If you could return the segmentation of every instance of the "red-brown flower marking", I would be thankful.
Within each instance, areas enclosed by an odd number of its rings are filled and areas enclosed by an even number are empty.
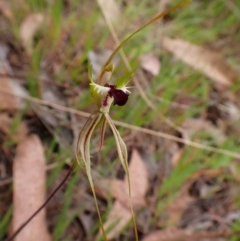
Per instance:
[[[107,84],[105,86],[110,88],[109,93],[108,91],[109,96],[114,98],[114,103],[113,101],[114,106],[116,103],[118,106],[122,106],[126,104],[127,103],[129,94],[120,89],[117,89],[115,85],[111,85]]]

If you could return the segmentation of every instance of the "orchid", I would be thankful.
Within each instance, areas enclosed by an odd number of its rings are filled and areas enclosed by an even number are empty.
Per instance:
[[[106,124],[108,123],[112,131],[115,138],[118,154],[120,160],[129,181],[129,187],[130,195],[131,197],[130,180],[128,166],[127,148],[124,142],[114,124],[109,114],[110,106],[115,105],[122,106],[126,104],[131,93],[125,83],[118,85],[114,85],[106,83],[105,85],[102,85],[95,83],[92,77],[92,73],[91,66],[89,66],[89,71],[90,87],[91,95],[98,109],[94,114],[89,117],[82,129],[79,135],[77,147],[81,155],[82,160],[86,168],[86,171],[90,184],[94,197],[97,210],[103,234],[105,240],[107,240],[105,232],[103,226],[97,203],[95,194],[94,187],[91,175],[90,145],[90,141],[93,134],[99,124],[102,123],[101,132],[101,146],[103,142],[104,133],[106,128]],[[102,82],[104,75],[108,72],[113,72],[113,66],[111,65],[104,68],[97,79],[98,83]]]
[[[121,162],[126,172],[127,166],[127,150],[125,144],[115,126],[109,114],[110,106],[115,105],[122,106],[126,104],[131,93],[128,89],[124,83],[120,86],[109,84],[107,83],[103,86],[99,84],[95,83],[92,77],[92,73],[91,66],[89,66],[90,91],[93,99],[98,109],[94,114],[89,117],[79,135],[78,144],[79,150],[81,154],[82,159],[87,168],[90,168],[90,139],[98,124],[102,122],[101,137],[101,145],[103,140],[104,134],[106,127],[107,122],[111,128],[115,138],[117,146],[118,154]],[[113,70],[112,65],[111,68],[105,68],[100,75],[102,79],[102,77],[104,72],[108,72]],[[97,82],[100,82],[99,77]]]
[[[90,89],[91,95],[97,107],[97,111],[89,117],[85,124],[80,132],[77,145],[77,150],[80,154],[80,160],[78,153],[76,154],[78,162],[83,161],[92,191],[104,239],[107,240],[107,236],[104,229],[98,206],[91,173],[90,143],[91,137],[101,122],[101,140],[100,147],[102,145],[107,122],[108,123],[115,138],[118,155],[127,177],[128,183],[130,202],[130,206],[136,241],[138,237],[132,204],[131,197],[130,176],[128,166],[128,162],[127,149],[125,144],[113,122],[109,114],[110,109],[112,105],[122,106],[126,104],[131,93],[127,85],[131,78],[126,78],[115,85],[110,83],[109,82],[111,76],[114,68],[111,62],[116,54],[122,47],[125,43],[137,33],[152,23],[155,22],[170,12],[189,3],[191,0],[186,0],[156,16],[137,30],[131,34],[116,48],[102,68],[95,82],[92,76],[92,69],[90,64],[88,70],[90,82]],[[131,70],[128,74],[129,77],[133,74]]]

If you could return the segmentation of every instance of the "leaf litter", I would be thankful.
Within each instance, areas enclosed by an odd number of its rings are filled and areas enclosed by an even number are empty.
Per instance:
[[[224,86],[231,86],[237,79],[238,75],[236,70],[229,66],[222,56],[215,52],[207,49],[201,46],[198,46],[181,39],[173,39],[168,37],[164,37],[161,42],[163,49],[170,52],[177,58],[181,60],[192,67],[200,71],[208,77],[217,83]]]
[[[46,166],[43,147],[39,138],[35,135],[30,135],[23,140],[18,146],[16,151],[16,155],[14,160],[13,171],[13,179],[14,187],[13,198],[14,206],[13,210],[12,233],[30,216],[42,205],[46,198],[45,190],[46,181],[45,164]],[[34,240],[40,240],[51,241],[50,236],[47,230],[46,219],[46,209],[44,208],[26,227],[15,239],[17,241],[23,240],[27,241]]]
[[[143,69],[149,72],[154,76],[158,75],[160,71],[160,66],[161,68],[160,62],[158,58],[152,54],[148,53],[148,54],[141,55],[140,58],[140,62]]]
[[[34,36],[38,30],[39,30],[43,23],[44,19],[44,15],[41,13],[36,13],[26,16],[25,18],[21,24],[20,29],[20,37],[22,41],[22,43],[27,53],[31,56],[33,49],[33,44]]]
[[[235,159],[231,162],[231,166],[217,170],[215,174],[210,173],[211,170],[205,169],[198,172],[180,186],[172,205],[167,206],[166,211],[169,215],[165,222],[159,221],[146,226],[143,230],[139,228],[144,240],[173,240],[180,239],[184,240],[215,239],[232,234],[228,230],[223,232],[215,229],[224,227],[222,225],[228,218],[232,220],[228,224],[230,225],[239,217],[237,211],[226,206],[226,200],[219,197],[231,196],[225,189],[233,190],[223,177],[227,173],[233,174],[235,181],[239,182],[239,175],[237,170],[239,165],[238,160]],[[133,146],[142,147],[149,150],[147,162],[154,162],[154,177],[149,177],[152,173],[145,176],[146,172],[141,166],[142,161],[135,162],[132,169],[133,203],[140,216],[142,212],[148,212],[148,201],[155,198],[156,193],[148,192],[152,185],[158,190],[174,169],[181,165],[185,150],[185,146],[181,147],[174,141],[166,142],[161,137],[161,141],[148,141],[143,134],[138,134],[137,140]],[[163,37],[163,48],[187,64],[198,70],[216,83],[225,86],[232,86],[236,78],[236,73],[219,54],[209,50],[205,47],[194,45],[182,39],[172,39]],[[238,122],[239,118],[239,109],[238,100],[236,96],[235,103],[231,98],[223,101],[218,100],[213,103],[221,103],[220,115],[210,118],[220,120],[215,124],[206,119],[205,115],[183,121],[183,138],[198,137],[198,133],[209,132],[213,138],[216,145],[222,145],[230,133],[237,132],[238,128],[232,126],[232,121]],[[126,225],[130,219],[129,214],[129,203],[128,190],[124,182],[118,179],[99,179],[96,183],[99,187],[98,196],[106,200],[111,195],[115,200],[109,215],[116,218],[118,213],[122,213],[116,226],[109,231],[110,238],[117,239],[121,234],[120,229]],[[88,196],[85,200],[77,190],[73,198],[77,206],[87,202],[88,206],[83,213],[77,215],[89,220],[85,225],[86,236],[91,233],[91,229],[96,222],[94,215],[93,203],[85,187],[84,177],[81,177],[80,189],[84,190]],[[7,114],[11,111],[22,109],[16,100],[0,93],[1,103],[4,108],[4,113],[1,113],[1,131],[6,138],[13,118]],[[41,25],[41,21],[35,21],[33,29],[28,22],[30,33],[26,33],[26,39],[22,38],[22,44],[26,51],[31,54],[35,35]],[[61,120],[54,109],[52,112],[41,112],[52,121],[52,133],[56,134],[59,122],[65,123],[70,129],[68,117],[64,116]],[[16,132],[17,137],[13,138],[17,144],[21,145],[28,132],[23,121]],[[110,15],[111,21],[117,21],[122,16],[120,6],[113,1],[109,1],[106,5],[113,6],[118,11],[107,11]],[[151,64],[151,57],[141,66],[153,75],[159,75],[158,63]],[[58,103],[68,103],[68,98],[63,95],[59,97],[58,92],[51,91],[49,100]],[[228,211],[232,219],[226,215],[218,215],[223,212],[220,208],[218,213],[214,212],[208,202],[217,206],[221,205]],[[1,79],[3,84],[10,92],[14,92],[14,88],[9,83],[9,78]],[[5,75],[16,73],[10,68],[5,66],[2,70]],[[157,153],[159,149],[164,150],[157,158],[152,154]],[[13,18],[9,14],[8,8],[3,14],[8,18]],[[156,124],[148,123],[149,128],[156,129]],[[55,213],[59,212],[60,206],[52,204],[55,208]],[[201,218],[206,216],[211,219],[204,223]],[[82,119],[76,116],[76,121],[81,126]],[[24,23],[30,15],[26,16],[21,23],[22,30]],[[60,66],[56,72],[64,66],[61,59],[58,64]],[[224,129],[218,124],[222,122],[227,123]],[[58,195],[57,200],[63,200],[63,195]],[[147,223],[151,223],[151,212],[150,219],[143,219]],[[107,50],[103,48],[103,56],[108,54]],[[101,201],[101,208],[105,208],[106,204]],[[53,73],[43,71],[48,77]],[[212,230],[214,231],[204,230],[204,225]],[[107,218],[106,225],[110,222],[111,216]],[[137,156],[136,148],[132,148],[133,152]],[[55,63],[49,62],[49,69]],[[26,119],[32,115],[28,111]],[[4,62],[8,64],[8,59],[4,58]],[[154,210],[156,203],[150,207]],[[53,89],[56,82],[52,81]],[[137,135],[133,130],[131,135]],[[62,143],[57,138],[57,144]],[[15,148],[11,146],[10,153]],[[48,89],[48,84],[43,88]],[[129,5],[129,1],[123,4]],[[148,139],[154,139],[151,135]],[[166,171],[161,170],[166,167]]]
[[[98,180],[96,185],[96,189],[98,193],[103,191],[106,195],[109,192],[116,199],[105,223],[104,224],[105,230],[110,230],[107,234],[108,239],[110,240],[118,236],[123,228],[127,225],[131,218],[131,214],[129,204],[128,183],[125,177],[124,181],[116,180]],[[147,192],[148,188],[148,173],[145,165],[139,153],[136,149],[133,149],[132,154],[130,160],[129,169],[130,177],[132,192],[132,201],[135,212],[146,205],[145,196]]]

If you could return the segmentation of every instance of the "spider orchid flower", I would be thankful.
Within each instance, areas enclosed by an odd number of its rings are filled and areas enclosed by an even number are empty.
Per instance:
[[[118,86],[110,84],[106,84],[103,86],[94,82],[92,78],[92,71],[90,66],[89,70],[90,88],[92,97],[98,109],[95,113],[90,116],[83,127],[79,135],[78,144],[78,148],[81,157],[86,167],[87,171],[91,172],[90,171],[90,165],[91,167],[90,158],[90,142],[92,135],[96,129],[98,125],[102,122],[101,133],[101,141],[100,145],[102,145],[107,122],[108,123],[114,135],[116,142],[118,153],[119,158],[126,172],[127,172],[127,150],[124,142],[121,137],[112,120],[109,115],[109,111],[112,104],[115,105],[122,106],[126,104],[128,100],[130,92],[124,83]],[[111,63],[110,67],[104,69],[101,73],[112,72],[113,68]],[[100,73],[100,77],[98,77],[98,82],[100,82],[99,79],[102,75]]]
[[[125,105],[128,100],[130,92],[126,86],[128,82],[124,80],[123,82],[116,85],[109,84],[108,82],[103,83],[109,73],[111,74],[113,71],[113,66],[112,61],[117,52],[118,52],[127,41],[140,31],[149,25],[155,22],[172,11],[189,3],[192,0],[184,0],[184,1],[167,10],[153,18],[148,22],[131,34],[124,40],[121,42],[108,59],[101,71],[97,79],[96,84],[93,80],[91,67],[89,67],[89,74],[91,95],[95,102],[98,108],[97,112],[90,116],[86,122],[79,135],[77,149],[80,153],[82,159],[85,165],[87,174],[92,191],[99,218],[100,224],[105,241],[107,240],[100,213],[97,203],[97,200],[91,175],[90,145],[90,142],[92,135],[100,123],[102,122],[101,133],[101,140],[100,147],[103,141],[106,125],[108,123],[112,131],[115,138],[119,158],[126,174],[128,181],[128,185],[132,218],[136,240],[138,240],[138,236],[131,198],[130,176],[128,167],[127,156],[127,150],[126,146],[114,124],[110,116],[109,115],[109,111],[112,104],[121,106]],[[78,160],[78,154],[77,157]]]
[[[95,113],[90,116],[83,127],[79,135],[77,147],[77,151],[78,151],[86,169],[86,173],[93,193],[102,232],[105,240],[107,240],[107,236],[106,236],[98,206],[92,178],[91,173],[90,143],[91,138],[94,132],[101,122],[102,123],[101,132],[101,139],[100,148],[103,142],[106,125],[108,123],[112,131],[115,138],[119,158],[129,180],[129,175],[127,158],[127,150],[126,146],[114,124],[110,116],[109,115],[109,111],[112,104],[121,106],[125,105],[128,100],[129,94],[131,93],[126,86],[126,84],[112,85],[107,83],[106,85],[97,84],[102,82],[101,80],[106,72],[112,72],[113,68],[111,63],[110,68],[105,66],[97,79],[98,83],[95,83],[92,78],[92,73],[91,66],[89,66],[89,70],[90,88],[92,97],[98,109]],[[78,163],[79,162],[78,155],[77,156]]]

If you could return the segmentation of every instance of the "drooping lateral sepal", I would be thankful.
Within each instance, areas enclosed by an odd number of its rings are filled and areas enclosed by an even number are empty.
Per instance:
[[[104,114],[104,115],[114,135],[117,147],[118,155],[125,172],[128,173],[128,155],[126,146],[120,135],[120,134],[116,128],[112,120],[109,115],[110,114],[106,114],[108,113]]]
[[[90,169],[90,142],[92,135],[98,124],[101,120],[103,116],[103,114],[102,113],[98,113],[90,116],[83,127],[79,135],[77,146],[78,152],[80,152],[81,159],[82,159],[87,169]]]
[[[105,241],[107,241],[107,237],[105,231],[103,227],[103,224],[98,205],[92,177],[91,172],[90,148],[90,142],[92,135],[94,132],[97,126],[100,122],[102,120],[103,114],[100,112],[96,113],[98,114],[94,114],[89,117],[82,129],[79,135],[77,146],[77,149],[80,154],[81,159],[84,163],[86,170],[86,172],[92,192],[93,193],[94,201],[97,211],[103,236]],[[77,154],[77,159],[80,165],[80,163],[78,153]]]

